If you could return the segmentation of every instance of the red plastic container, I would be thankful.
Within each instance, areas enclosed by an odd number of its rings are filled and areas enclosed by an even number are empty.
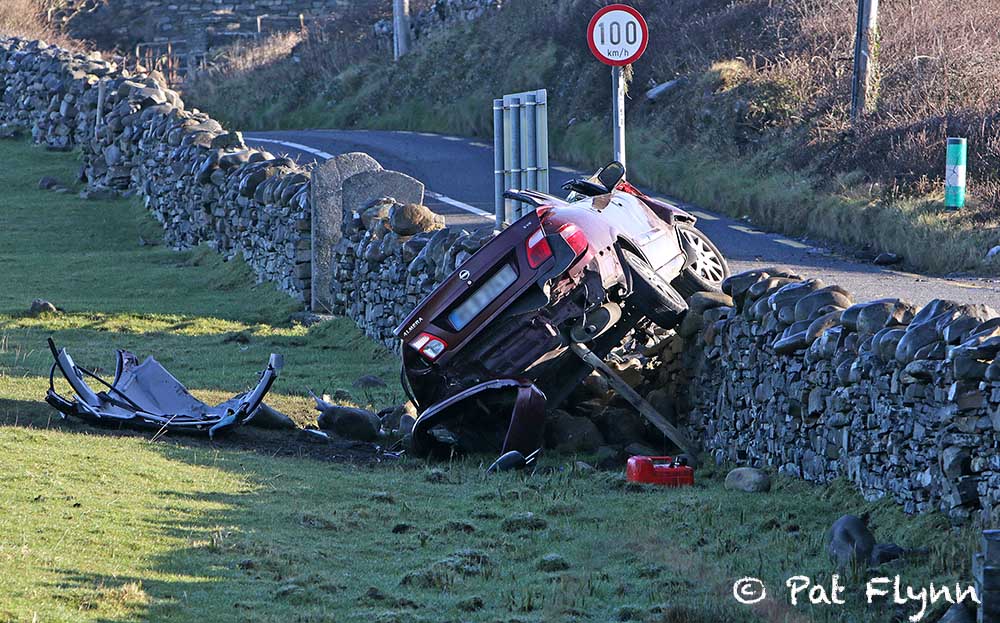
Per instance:
[[[659,485],[671,487],[689,486],[694,484],[694,471],[692,467],[680,464],[674,457],[664,456],[655,457],[641,456],[634,456],[629,458],[626,471],[626,477],[628,481]]]

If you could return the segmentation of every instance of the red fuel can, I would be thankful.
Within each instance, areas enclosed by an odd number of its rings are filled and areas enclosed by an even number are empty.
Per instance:
[[[628,481],[659,485],[671,487],[689,486],[694,484],[694,471],[692,467],[682,464],[673,457],[665,456],[654,457],[642,456],[633,456],[628,459],[626,477]]]

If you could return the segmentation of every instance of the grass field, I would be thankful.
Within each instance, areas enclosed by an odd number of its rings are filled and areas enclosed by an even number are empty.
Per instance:
[[[539,473],[485,476],[479,460],[433,465],[414,460],[353,464],[276,455],[249,430],[215,442],[130,435],[59,421],[43,402],[49,362],[43,339],[51,334],[84,364],[110,366],[114,347],[155,356],[203,397],[224,397],[250,385],[271,351],[284,353],[287,367],[268,401],[305,424],[311,416],[304,388],[353,390],[350,383],[363,373],[383,375],[391,387],[371,396],[351,394],[351,402],[382,408],[401,399],[393,383],[395,358],[366,341],[349,322],[335,321],[309,330],[288,325],[292,304],[268,285],[253,286],[247,269],[198,250],[182,252],[137,244],[140,231],[148,239],[154,227],[132,200],[93,202],[35,189],[41,174],[72,179],[74,158],[7,141],[0,148],[0,315],[0,621],[366,621],[659,621],[674,622],[767,621],[889,621],[902,612],[889,604],[866,605],[855,580],[845,606],[790,607],[782,591],[785,578],[802,573],[828,583],[832,569],[824,552],[824,532],[841,513],[870,511],[879,539],[930,550],[920,558],[878,571],[916,585],[967,581],[972,532],[952,532],[939,514],[908,518],[889,502],[864,502],[844,482],[822,487],[778,477],[770,494],[736,494],[721,487],[725,470],[701,469],[697,486],[679,491],[629,486],[618,473],[575,470],[572,457],[549,457]],[[731,583],[745,575],[764,578],[773,596],[752,609],[734,603]],[[31,319],[24,312],[34,297],[47,297],[64,311]]]

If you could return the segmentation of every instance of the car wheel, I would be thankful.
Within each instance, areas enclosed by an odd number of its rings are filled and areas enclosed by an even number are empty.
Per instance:
[[[683,245],[686,249],[695,252],[690,264],[672,283],[675,289],[686,299],[698,292],[721,292],[722,281],[730,274],[727,262],[722,254],[713,242],[703,233],[692,225],[678,223],[676,226]]]
[[[629,299],[643,315],[664,329],[671,329],[679,324],[687,310],[687,304],[675,289],[656,274],[652,267],[643,259],[629,250],[622,249],[622,253],[632,275],[633,285],[633,293]]]

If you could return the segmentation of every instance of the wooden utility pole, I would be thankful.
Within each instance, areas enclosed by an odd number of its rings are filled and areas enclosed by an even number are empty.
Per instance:
[[[410,45],[410,21],[409,0],[393,0],[393,27],[394,57],[396,60],[408,53]]]
[[[862,115],[874,109],[878,95],[877,59],[879,44],[878,21],[878,0],[858,0],[857,28],[856,33],[852,90],[851,115],[852,120],[856,120]]]

